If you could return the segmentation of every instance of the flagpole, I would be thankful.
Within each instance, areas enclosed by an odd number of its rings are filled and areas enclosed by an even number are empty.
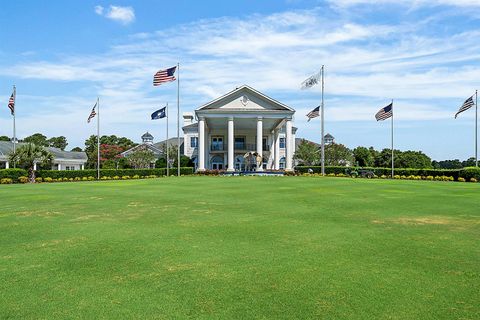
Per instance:
[[[180,135],[179,131],[180,121],[180,115],[179,96],[179,88],[180,74],[180,70],[179,61],[177,64],[177,176],[180,176]]]
[[[321,172],[324,177],[325,173],[325,155],[324,126],[324,65],[322,65],[322,94],[321,99],[322,97],[321,106],[322,106],[321,111]]]
[[[166,173],[167,171],[167,178],[169,175],[169,142],[169,134],[168,117],[168,103],[167,101],[166,110],[166,147],[166,158],[167,168]]]
[[[391,128],[391,141],[392,145],[391,156],[392,160],[391,165],[391,176],[393,179],[394,175],[394,113],[393,102],[393,98],[392,100],[392,107]]]
[[[475,164],[477,168],[478,166],[478,126],[478,90],[476,90],[475,94],[476,98],[476,102],[475,104],[476,108],[475,115]]]
[[[98,109],[97,116],[97,178],[99,181],[100,177],[100,134],[99,136],[100,130],[100,109],[99,98],[97,95],[97,111]]]
[[[16,112],[17,107],[16,94],[16,87],[17,86],[13,85],[14,102],[13,115],[13,149],[14,155],[16,152]],[[16,163],[14,160],[13,167],[16,168]]]

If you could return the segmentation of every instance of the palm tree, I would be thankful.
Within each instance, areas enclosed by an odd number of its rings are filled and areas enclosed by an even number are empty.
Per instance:
[[[27,143],[17,148],[15,153],[10,154],[8,161],[18,163],[23,167],[27,168],[29,176],[30,182],[35,182],[35,175],[34,164],[37,163],[42,164],[46,164],[52,161],[53,155],[47,150],[43,147],[31,143]]]

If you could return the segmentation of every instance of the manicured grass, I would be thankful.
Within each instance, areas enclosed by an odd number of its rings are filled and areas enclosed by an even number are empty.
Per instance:
[[[480,184],[411,181],[355,180],[344,178],[278,177],[183,177],[146,180],[0,186],[0,318],[87,319],[109,318],[116,319],[136,318],[181,319],[185,318],[224,319],[480,319]]]

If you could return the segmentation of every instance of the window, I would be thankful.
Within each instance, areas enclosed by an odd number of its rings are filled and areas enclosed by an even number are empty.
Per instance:
[[[235,137],[234,144],[234,148],[238,150],[246,150],[245,137],[241,136],[243,137]]]
[[[214,156],[211,161],[212,165],[212,169],[215,170],[223,170],[224,168],[224,164],[223,157],[218,156]]]
[[[214,151],[223,151],[223,137],[212,137],[211,144],[211,150]]]
[[[269,151],[269,147],[267,143],[267,139],[265,136],[262,140],[262,150],[265,151]]]
[[[191,137],[190,140],[190,144],[192,148],[194,148],[198,147],[198,137]]]
[[[285,157],[282,157],[279,161],[279,168],[280,170],[284,170],[285,168],[285,166],[286,162]]]
[[[280,148],[284,149],[286,144],[285,143],[286,139],[285,138],[281,138],[279,139],[280,141]]]
[[[242,156],[237,156],[235,159],[235,170],[237,171],[241,171],[245,170],[245,164],[244,157]]]

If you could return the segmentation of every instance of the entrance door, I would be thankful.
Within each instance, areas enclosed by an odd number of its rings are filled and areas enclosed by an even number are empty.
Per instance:
[[[213,170],[223,170],[224,168],[224,164],[223,157],[218,156],[214,156],[211,161],[211,165]]]

